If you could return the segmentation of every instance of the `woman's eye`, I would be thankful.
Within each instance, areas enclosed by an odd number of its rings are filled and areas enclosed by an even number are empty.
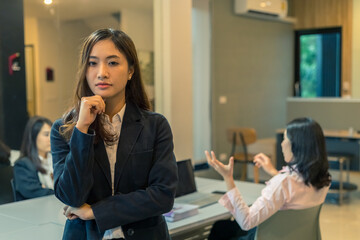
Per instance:
[[[97,63],[93,61],[89,61],[88,65],[91,66],[95,66],[96,64]]]
[[[109,63],[110,66],[115,66],[119,64],[118,62],[112,61],[110,62]]]

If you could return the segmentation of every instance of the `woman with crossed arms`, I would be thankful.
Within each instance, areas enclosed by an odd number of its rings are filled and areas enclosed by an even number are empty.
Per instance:
[[[177,181],[177,166],[173,151],[173,141],[170,127],[164,116],[149,111],[149,102],[142,83],[136,50],[133,42],[124,32],[110,29],[99,29],[85,39],[81,51],[79,73],[73,106],[63,117],[54,123],[51,134],[51,143],[54,167],[55,195],[65,204],[64,213],[67,218],[63,239],[132,239],[136,240],[149,239],[170,240],[166,223],[162,214],[172,209]]]

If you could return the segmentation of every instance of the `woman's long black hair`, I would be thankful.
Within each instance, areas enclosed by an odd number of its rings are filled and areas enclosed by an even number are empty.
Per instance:
[[[30,159],[31,162],[35,165],[36,169],[42,173],[46,173],[46,170],[42,167],[36,143],[36,140],[39,133],[44,124],[48,124],[51,128],[52,122],[48,119],[44,117],[39,116],[35,116],[31,118],[30,118],[27,123],[25,128],[20,151],[20,158],[26,157]]]
[[[310,184],[318,189],[329,185],[332,180],[328,171],[329,166],[327,157],[325,141],[322,129],[317,122],[310,118],[297,118],[287,124],[287,136],[291,143],[291,148],[293,155],[293,159],[289,162],[289,166],[295,166],[304,179],[306,185]]]
[[[0,140],[0,165],[10,165],[10,159],[9,161],[10,155],[10,151],[11,151],[9,147],[4,143]]]

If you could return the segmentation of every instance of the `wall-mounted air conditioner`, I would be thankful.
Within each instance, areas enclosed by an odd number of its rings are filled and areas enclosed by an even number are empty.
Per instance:
[[[234,4],[235,14],[239,14],[254,17],[272,20],[284,20],[288,19],[287,16],[288,7],[287,0],[234,0]]]

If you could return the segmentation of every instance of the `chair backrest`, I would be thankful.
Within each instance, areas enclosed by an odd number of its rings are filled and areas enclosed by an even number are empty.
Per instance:
[[[240,145],[244,144],[248,145],[252,143],[256,142],[257,137],[256,136],[256,131],[254,128],[238,127],[227,128],[227,140],[232,143],[234,142],[234,133],[235,135],[235,143],[236,145]],[[243,137],[244,143],[242,140],[240,136],[242,135]]]
[[[13,193],[11,185],[11,180],[13,177],[13,167],[11,166],[6,166],[0,165],[0,204],[9,203],[14,201],[13,197]]]
[[[320,213],[322,204],[317,206],[305,209],[297,210],[281,210],[276,213],[268,219],[259,225],[256,232],[255,240],[285,240],[289,239],[294,240],[321,240],[321,236],[319,220]]]
[[[15,182],[14,184],[14,179],[13,178],[10,180],[13,194],[13,197],[14,201],[17,201],[16,193]]]
[[[25,199],[17,190],[16,192],[16,187],[15,180],[13,177],[11,180],[11,184],[13,195],[14,202],[15,201],[20,201]]]
[[[251,144],[255,142],[256,142],[256,130],[253,128],[239,128],[233,127],[235,128],[228,128],[227,131],[227,137],[228,141],[232,143],[232,147],[231,151],[230,156],[234,156],[234,155],[236,151],[236,146],[241,146],[242,148],[242,152],[244,153],[246,161],[247,160],[251,160],[248,156],[247,145]]]

